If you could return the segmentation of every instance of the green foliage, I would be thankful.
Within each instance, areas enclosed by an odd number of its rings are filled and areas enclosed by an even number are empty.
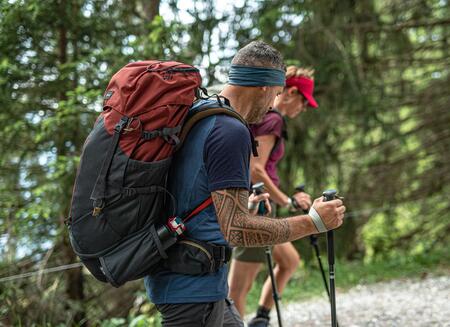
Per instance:
[[[395,259],[410,255],[413,256],[424,256],[428,253],[434,250],[446,250],[446,244],[445,240],[450,223],[450,217],[445,214],[447,211],[447,204],[440,201],[444,198],[440,197],[436,198],[431,198],[427,199],[427,205],[420,203],[408,203],[394,208],[386,212],[376,214],[371,219],[362,229],[362,238],[364,242],[366,250],[365,260],[370,261],[379,260],[387,258]],[[443,213],[440,220],[434,218],[434,212],[439,212]],[[410,250],[406,253],[397,249],[406,247]]]
[[[135,317],[131,316],[128,320],[124,318],[114,318],[103,321],[100,326],[103,327],[118,327],[122,326],[135,327],[154,327],[161,326],[161,320],[159,315],[149,316],[142,314]]]
[[[235,32],[241,46],[256,36],[272,42],[281,50],[289,62],[316,69],[316,92],[319,104],[319,110],[311,110],[289,124],[290,140],[281,167],[283,185],[289,186],[292,192],[296,184],[291,182],[305,182],[310,193],[316,196],[324,189],[334,187],[345,197],[348,211],[355,212],[340,231],[342,237],[337,240],[342,250],[339,254],[348,258],[357,258],[365,255],[365,249],[373,246],[365,243],[359,231],[371,229],[372,225],[364,226],[381,207],[392,221],[411,204],[416,207],[414,213],[398,220],[410,220],[409,228],[379,229],[381,238],[390,238],[392,246],[384,247],[385,255],[390,255],[392,251],[404,250],[408,253],[415,253],[419,250],[408,234],[422,235],[431,241],[423,248],[440,247],[448,241],[449,211],[448,200],[442,204],[443,196],[449,192],[448,181],[450,174],[448,151],[450,145],[448,104],[450,100],[448,67],[449,6],[447,2],[427,1],[392,2],[388,1],[337,2],[323,1],[265,1],[242,7],[237,11],[236,20],[241,20],[241,24],[236,26]],[[435,226],[431,228],[431,221],[436,221]]]
[[[344,259],[359,259],[358,263],[343,264],[342,285],[362,281],[367,282],[388,276],[396,277],[450,261],[447,255],[435,257],[433,253],[444,251],[450,235],[449,192],[450,165],[449,63],[450,13],[448,1],[429,0],[397,1],[344,1],[304,0],[245,1],[217,11],[224,4],[209,0],[194,1],[186,10],[176,0],[112,0],[36,1],[0,1],[0,215],[0,276],[8,276],[74,262],[76,258],[70,249],[63,220],[67,218],[73,182],[83,143],[101,109],[101,96],[112,74],[129,61],[158,58],[182,60],[200,66],[206,85],[224,81],[229,61],[238,47],[258,38],[269,41],[285,55],[286,63],[312,67],[316,70],[316,94],[320,107],[289,123],[290,138],[281,168],[282,186],[292,192],[296,182],[305,182],[310,193],[317,196],[325,188],[336,187],[344,197],[349,213],[346,223],[336,234],[338,254]],[[0,322],[9,325],[68,325],[72,324],[152,326],[159,323],[154,307],[147,302],[141,281],[116,290],[95,281],[79,268],[0,284]],[[301,293],[307,294],[323,287],[316,270],[309,263],[299,274],[305,281]],[[303,257],[312,260],[306,240],[295,242]],[[161,3],[172,15],[158,11]],[[296,297],[288,290],[286,297]],[[397,264],[408,269],[395,269]]]
[[[108,319],[108,320],[103,322],[101,325],[101,327],[115,327],[124,326],[126,322],[126,319],[122,318],[111,318],[113,319]]]
[[[112,2],[78,0],[69,2],[12,1],[0,3],[0,69],[1,73],[0,88],[2,110],[1,114],[0,141],[1,185],[0,223],[2,246],[1,261],[10,263],[2,274],[13,275],[21,272],[40,269],[37,262],[51,267],[74,262],[76,258],[68,246],[67,232],[62,222],[68,214],[72,188],[82,145],[101,107],[101,96],[112,73],[129,61],[130,35],[140,36],[152,34],[157,38],[167,37],[171,31],[164,31],[161,19],[149,24],[130,7],[118,5],[118,1]],[[9,285],[11,291],[0,307],[4,310],[3,303],[8,303],[5,318],[11,324],[23,323],[27,325],[37,322],[69,324],[91,318],[84,302],[86,297],[93,296],[82,276],[80,268],[50,281],[45,280],[37,285],[27,284],[19,288]],[[162,47],[154,40],[144,48],[151,56],[163,57]],[[49,293],[54,297],[44,300],[40,295]],[[26,266],[12,264],[16,261],[27,262]],[[65,297],[64,301],[55,301],[58,296]]]

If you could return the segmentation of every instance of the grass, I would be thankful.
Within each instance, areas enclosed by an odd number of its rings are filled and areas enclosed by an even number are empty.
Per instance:
[[[396,258],[380,260],[367,263],[355,262],[336,261],[335,265],[336,283],[337,290],[345,291],[359,284],[371,284],[382,281],[386,281],[394,279],[413,278],[419,278],[424,277],[429,274],[438,275],[446,275],[450,274],[450,255],[449,251],[441,251],[412,257],[404,256],[399,256]],[[326,297],[325,287],[315,256],[307,266],[303,265],[297,270],[293,277],[289,282],[283,294],[283,303],[305,300],[320,296]],[[247,298],[246,313],[254,313],[257,307],[261,289],[266,276],[268,272],[264,271],[259,274]],[[322,262],[325,269],[328,267],[326,252],[322,256]],[[327,278],[328,274],[326,270]]]

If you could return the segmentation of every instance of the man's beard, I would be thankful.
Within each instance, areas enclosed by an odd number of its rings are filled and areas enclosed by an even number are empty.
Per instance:
[[[261,122],[265,115],[271,108],[269,106],[269,108],[264,106],[264,107],[255,106],[251,111],[246,119],[248,123],[253,124]]]

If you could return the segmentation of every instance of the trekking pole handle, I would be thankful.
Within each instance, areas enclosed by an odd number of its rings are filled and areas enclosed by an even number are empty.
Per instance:
[[[256,195],[260,195],[260,194],[264,193],[264,183],[262,182],[258,183],[257,183],[252,186],[253,193]],[[265,205],[264,201],[261,201],[258,206],[258,214],[264,215],[266,212]]]
[[[306,188],[305,184],[301,183],[303,184],[300,184],[294,189],[298,192],[305,192],[305,186]]]
[[[253,193],[256,195],[259,195],[263,193],[264,191],[264,183],[262,182],[258,183],[257,183],[252,186]]]
[[[328,260],[330,265],[334,265],[335,258],[334,253],[334,244],[333,246],[334,240],[334,234],[332,230],[327,232],[327,236],[328,242],[333,249],[332,251],[328,251]],[[330,201],[335,199],[336,197],[337,191],[333,189],[330,189],[323,192],[324,200],[325,201]]]
[[[308,209],[302,209],[294,197],[293,195],[291,198],[293,205],[296,209],[300,209],[302,210],[304,214],[308,214]],[[297,193],[301,192],[305,192],[305,187],[306,187],[304,183],[301,183],[303,184],[299,184],[296,188],[295,186],[295,190]]]
[[[324,195],[325,199],[324,201],[330,201],[335,199],[336,197],[337,191],[333,189],[328,189],[330,190],[327,190],[323,192],[323,197]]]
[[[299,204],[293,195],[292,197],[291,195],[292,206],[297,210],[298,210],[302,209],[302,211],[306,214],[308,213],[308,210],[305,210],[301,208]],[[303,184],[298,185],[295,189],[295,191],[299,193],[300,192],[305,192],[305,184],[301,183]]]

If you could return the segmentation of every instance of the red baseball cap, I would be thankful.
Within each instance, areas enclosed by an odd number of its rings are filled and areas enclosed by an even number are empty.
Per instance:
[[[295,77],[291,77],[286,80],[286,86],[289,87],[296,87],[299,92],[308,100],[308,106],[315,108],[317,108],[318,104],[316,100],[315,100],[313,96],[314,86],[314,80],[311,79],[303,76],[293,76]]]

